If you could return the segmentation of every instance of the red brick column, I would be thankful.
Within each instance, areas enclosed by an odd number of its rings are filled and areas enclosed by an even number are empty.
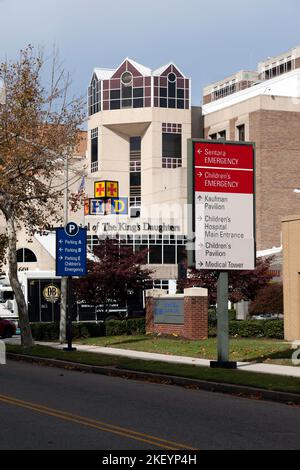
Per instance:
[[[145,325],[146,333],[153,333],[154,331],[154,313],[153,309],[154,303],[154,298],[150,296],[147,296],[146,299],[146,312]]]
[[[208,338],[208,304],[207,289],[197,288],[193,288],[189,289],[184,289],[184,336],[189,339],[199,340]]]

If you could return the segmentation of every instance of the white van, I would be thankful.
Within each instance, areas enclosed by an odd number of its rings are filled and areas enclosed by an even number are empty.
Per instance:
[[[0,285],[0,318],[3,319],[7,319],[15,321],[18,321],[18,314],[17,305],[13,291],[11,287],[6,285]]]

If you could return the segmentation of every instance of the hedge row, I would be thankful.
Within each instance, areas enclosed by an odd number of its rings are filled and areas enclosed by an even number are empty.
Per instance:
[[[91,323],[87,322],[73,323],[73,339],[106,336],[128,335],[137,334],[145,334],[145,318],[137,318],[139,319],[117,320],[110,320],[104,323]],[[59,339],[59,322],[53,322],[51,323],[31,323],[31,327],[33,338],[37,341],[54,341]]]
[[[235,337],[235,336],[245,338],[264,338],[284,339],[284,329],[283,320],[241,320],[239,321],[229,321],[229,332],[230,336]],[[210,323],[209,328],[209,336],[216,336],[216,324]]]
[[[105,336],[115,336],[141,334],[145,334],[145,318],[137,318],[139,319],[115,320],[110,320],[104,323],[73,323],[73,339],[81,338]],[[264,338],[284,339],[284,333],[283,320],[255,320],[243,321],[229,321],[229,332],[231,337],[254,338]],[[59,323],[31,323],[33,338],[38,341],[45,341],[58,340],[59,336]],[[212,320],[209,323],[209,336],[212,337],[216,336],[216,321]]]

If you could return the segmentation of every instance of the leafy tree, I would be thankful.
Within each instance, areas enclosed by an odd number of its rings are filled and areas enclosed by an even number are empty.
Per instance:
[[[133,253],[131,248],[123,244],[119,244],[117,240],[107,238],[104,240],[100,240],[100,244],[94,249],[93,259],[87,261],[88,276],[79,280],[73,280],[73,285],[76,297],[78,301],[83,301],[93,305],[101,305],[105,315],[109,310],[111,303],[125,303],[128,296],[128,292],[143,289],[145,288],[145,284],[150,278],[151,271],[142,267],[146,262],[146,258],[147,250]]]
[[[249,310],[249,315],[268,314],[268,313],[275,314],[283,314],[283,285],[280,283],[272,283],[260,290],[253,301],[250,305]]]
[[[266,286],[272,278],[270,271],[270,266],[272,261],[272,257],[266,258],[258,258],[256,264],[255,270],[235,271],[229,271],[229,300],[233,302],[238,302],[241,300],[253,300],[255,297],[258,291]],[[209,302],[212,306],[216,304],[217,296],[217,288],[218,272],[209,270],[199,270],[192,268],[189,271],[188,278],[181,282],[181,287],[203,287],[208,289]]]
[[[0,65],[0,82],[2,86],[0,104],[0,213],[5,217],[7,241],[7,258],[10,283],[15,295],[18,308],[22,345],[29,346],[33,344],[25,298],[18,278],[16,250],[17,232],[21,227],[25,227],[28,234],[32,235],[35,231],[43,229],[49,221],[56,222],[60,221],[61,200],[63,185],[57,181],[61,176],[66,160],[71,156],[78,141],[77,131],[84,118],[82,99],[68,99],[70,82],[68,77],[57,61],[57,55],[54,55],[50,72],[50,84],[44,87],[42,78],[45,67],[45,62],[41,53],[35,51],[31,45],[20,52],[19,59],[15,62],[6,61]]]

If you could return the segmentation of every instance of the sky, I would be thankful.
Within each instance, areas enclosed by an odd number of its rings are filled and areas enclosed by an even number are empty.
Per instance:
[[[73,77],[73,89],[75,94],[84,95],[94,67],[116,68],[127,56],[153,70],[169,62],[175,62],[185,75],[192,79],[192,105],[201,105],[203,87],[212,82],[219,80],[240,70],[256,70],[258,62],[270,56],[280,54],[295,46],[300,44],[300,0],[110,0],[0,0],[0,62],[6,58],[13,61],[18,57],[18,51],[30,43],[45,48],[45,56],[50,56],[54,45],[58,48],[64,67]]]

